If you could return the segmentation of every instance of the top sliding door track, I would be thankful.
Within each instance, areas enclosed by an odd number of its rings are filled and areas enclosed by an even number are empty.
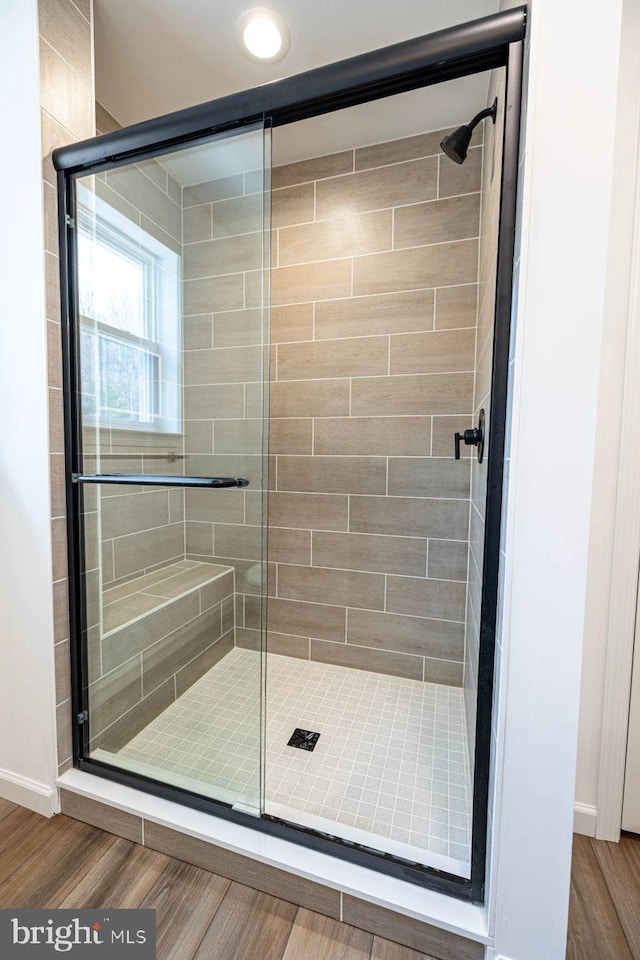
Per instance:
[[[112,167],[129,159],[187,147],[192,140],[233,130],[266,117],[276,126],[451,79],[505,65],[508,44],[524,39],[527,7],[523,6],[354,57],[137,124],[106,135],[59,148],[53,152],[53,164],[58,171],[76,172],[90,168]]]

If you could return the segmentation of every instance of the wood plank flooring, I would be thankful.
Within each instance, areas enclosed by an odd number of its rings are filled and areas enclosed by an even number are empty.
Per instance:
[[[0,799],[0,907],[67,908],[148,908],[157,910],[157,960],[434,960],[426,955],[248,887],[62,815],[48,820]]]
[[[433,960],[426,955],[248,887],[62,815],[48,820],[0,799],[0,907],[131,908],[138,906],[157,910],[157,960],[412,960]],[[619,845],[575,836],[567,960],[640,960],[640,838],[624,835]]]
[[[640,960],[640,838],[624,834],[619,844],[592,840],[586,837],[576,835],[574,841],[567,960]]]

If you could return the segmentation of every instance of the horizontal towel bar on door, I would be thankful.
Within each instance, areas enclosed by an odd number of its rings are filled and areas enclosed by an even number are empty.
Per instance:
[[[183,487],[200,487],[219,488],[248,487],[250,481],[244,478],[222,477],[165,476],[155,475],[125,474],[80,475],[74,474],[72,478],[73,482],[82,483],[136,485],[153,485]]]

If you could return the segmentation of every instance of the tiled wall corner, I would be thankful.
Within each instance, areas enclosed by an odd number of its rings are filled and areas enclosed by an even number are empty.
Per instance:
[[[58,730],[58,761],[60,772],[71,765],[71,708],[69,678],[69,634],[67,610],[67,584],[61,351],[56,176],[51,160],[51,151],[57,147],[92,136],[95,132],[94,111],[92,31],[92,0],[77,4],[70,0],[38,0],[40,43],[40,72],[45,243],[46,310],[45,327],[49,359],[48,367],[53,561],[57,722]]]

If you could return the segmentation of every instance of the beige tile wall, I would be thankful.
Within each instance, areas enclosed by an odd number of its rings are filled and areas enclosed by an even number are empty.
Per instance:
[[[270,528],[269,649],[286,654],[440,682],[462,685],[471,461],[453,461],[453,431],[470,426],[474,397],[481,147],[473,146],[465,166],[457,168],[439,154],[441,131],[292,164],[273,170]],[[185,190],[186,339],[185,365],[186,431],[190,465],[223,471],[256,469],[259,435],[257,372],[259,368],[259,195],[248,193],[252,182],[229,178]],[[236,567],[236,643],[245,646],[258,644],[258,606],[245,573],[259,559],[260,537],[254,492],[231,493],[211,516],[201,495],[187,492],[187,555],[230,562]],[[206,418],[211,408],[221,411],[211,423]]]
[[[60,771],[71,765],[71,717],[66,545],[60,308],[56,178],[50,154],[57,147],[93,136],[95,130],[92,61],[92,1],[77,4],[68,0],[39,0],[41,118],[42,130],[44,224],[45,230],[46,328],[49,358],[48,368],[53,564],[58,761]],[[88,511],[87,519],[90,543],[94,545],[89,551],[93,573],[88,576],[96,577],[95,523],[96,515],[94,509]]]
[[[490,419],[490,398],[493,352],[496,275],[502,165],[502,137],[496,133],[502,131],[504,122],[505,71],[492,71],[487,103],[492,103],[495,96],[499,99],[496,125],[484,122],[484,151],[482,176],[478,310],[474,396],[474,423],[478,423],[479,411],[484,408],[488,430]],[[487,482],[487,444],[482,465],[472,458],[469,552],[469,571],[467,593],[467,614],[464,674],[465,703],[470,750],[473,756],[475,740],[482,578]]]

